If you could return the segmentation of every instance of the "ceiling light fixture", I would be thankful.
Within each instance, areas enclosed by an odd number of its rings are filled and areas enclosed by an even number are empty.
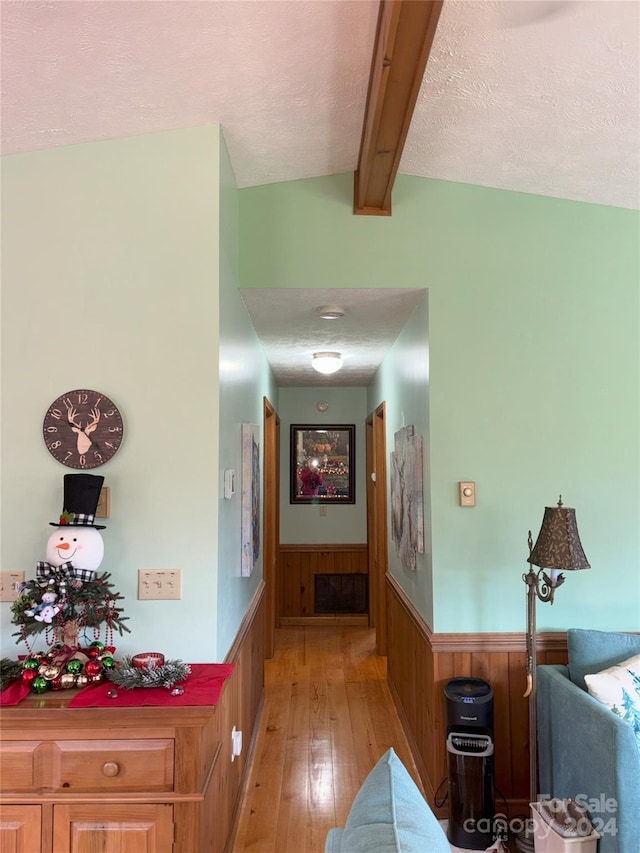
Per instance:
[[[342,364],[342,355],[338,352],[317,352],[313,354],[312,365],[315,370],[323,374],[332,374],[341,368]]]
[[[319,309],[319,314],[320,318],[328,320],[339,319],[343,318],[345,315],[345,310],[338,306],[326,306]]]

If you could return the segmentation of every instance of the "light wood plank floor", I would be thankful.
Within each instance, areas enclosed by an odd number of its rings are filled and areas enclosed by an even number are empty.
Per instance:
[[[365,777],[381,755],[392,745],[422,791],[422,787],[386,681],[386,659],[375,654],[375,632],[365,627],[284,627],[276,631],[276,647],[273,659],[265,662],[265,698],[252,763],[249,769],[232,853],[322,853],[327,831],[334,826],[343,826],[353,798]]]

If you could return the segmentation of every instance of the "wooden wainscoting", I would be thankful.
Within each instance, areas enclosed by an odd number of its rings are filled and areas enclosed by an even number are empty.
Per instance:
[[[338,615],[316,614],[314,606],[314,577],[318,574],[368,574],[368,550],[366,544],[324,544],[304,545],[294,544],[280,545],[277,566],[277,624],[281,626],[314,623],[345,623],[355,625],[368,625],[368,615],[354,615],[342,614]]]
[[[218,720],[217,731],[221,746],[220,753],[213,772],[211,806],[207,811],[209,823],[207,830],[207,845],[202,848],[213,853],[222,853],[232,848],[245,774],[248,767],[258,729],[258,721],[264,695],[265,621],[265,584],[261,583],[244,618],[233,644],[224,661],[235,665],[234,672],[224,688],[216,713]],[[231,734],[233,726],[243,733],[243,750],[240,756],[231,761]]]
[[[417,612],[393,577],[387,573],[388,637],[388,681],[407,735],[411,743],[429,802],[440,817],[446,817],[446,809],[437,809],[434,802],[436,791],[447,775],[446,748],[446,726],[444,688],[449,679],[459,677],[479,677],[490,683],[494,692],[494,727],[496,806],[503,808],[502,796],[507,799],[512,814],[529,811],[528,699],[524,699],[526,654],[524,633],[434,634]],[[538,663],[566,663],[566,633],[539,633],[537,642]],[[444,785],[440,793],[447,791]]]

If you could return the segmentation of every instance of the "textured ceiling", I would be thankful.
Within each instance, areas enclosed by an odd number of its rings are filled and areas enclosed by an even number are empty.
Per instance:
[[[634,208],[640,208],[640,4],[635,0],[565,0],[494,2],[455,2],[446,2],[400,168],[400,172],[600,204]]]
[[[278,384],[282,386],[338,385],[347,386],[367,386],[417,305],[425,296],[425,289],[276,289],[241,289],[241,294]],[[317,351],[339,351],[343,357],[343,366],[337,374],[322,376],[311,367],[312,354]],[[320,318],[319,309],[327,306],[337,306],[344,309],[345,315],[342,319],[325,320]]]
[[[6,153],[215,122],[223,125],[239,187],[355,170],[357,160],[378,7],[376,0],[211,0],[2,0],[2,151]],[[639,164],[640,0],[446,0],[399,172],[623,207],[640,207]]]

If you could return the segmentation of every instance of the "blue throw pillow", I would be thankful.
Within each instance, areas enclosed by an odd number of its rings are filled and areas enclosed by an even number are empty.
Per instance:
[[[391,747],[380,759],[368,775],[355,798],[339,840],[341,853],[435,853],[450,853],[450,848],[444,832],[404,766]],[[339,841],[335,836],[330,840]]]
[[[567,631],[568,663],[569,673],[571,681],[583,689],[587,689],[584,675],[597,673],[634,655],[640,653],[640,635],[573,628]]]

